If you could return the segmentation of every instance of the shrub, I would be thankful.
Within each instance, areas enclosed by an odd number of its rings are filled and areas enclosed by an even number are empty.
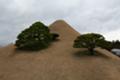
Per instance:
[[[115,48],[120,49],[120,41],[118,40],[114,41],[112,41],[112,48]]]
[[[54,35],[51,35],[51,34],[48,27],[44,25],[44,24],[40,22],[37,22],[31,25],[31,26],[20,33],[17,37],[17,39],[15,45],[16,45],[18,49],[29,50],[37,50],[45,48],[47,48],[52,41],[54,37],[54,39],[57,38],[52,36]]]

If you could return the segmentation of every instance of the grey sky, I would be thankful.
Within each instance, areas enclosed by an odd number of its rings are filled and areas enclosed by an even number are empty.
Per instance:
[[[97,32],[105,35],[105,36],[108,40],[119,39],[120,41],[120,36],[119,31],[120,33],[120,26],[119,28],[120,22],[120,0],[0,0],[0,45],[7,44],[15,41],[16,36],[17,36],[20,31],[27,27],[34,22],[39,20],[43,22],[47,25],[51,24],[53,22],[58,19],[63,19],[66,21],[78,31],[82,33],[91,32]]]

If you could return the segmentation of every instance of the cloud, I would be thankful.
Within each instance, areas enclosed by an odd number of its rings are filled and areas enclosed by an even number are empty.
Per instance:
[[[120,40],[120,36],[119,32],[120,34],[120,29],[116,30],[109,32],[103,35],[107,38],[105,39],[111,41],[114,40]]]
[[[101,0],[97,1],[99,0],[85,0],[84,5],[86,5],[81,8],[84,9],[80,11],[79,9],[75,10],[77,11],[69,17],[68,16],[68,21],[69,19],[70,23],[74,24],[72,25],[77,27],[75,28],[79,30],[77,31],[86,32],[86,31],[89,32],[87,31],[94,32],[108,32],[112,30],[115,30],[119,28],[120,18],[119,19],[120,11],[120,7],[119,9],[120,5],[119,7],[116,3],[118,3],[118,1],[114,1],[110,0],[112,1],[104,0],[105,1]],[[86,2],[87,1],[89,2]]]
[[[113,32],[119,32],[120,18],[120,1],[118,0],[50,0],[52,1],[46,0],[5,0],[0,0],[0,29],[0,44],[7,44],[15,41],[16,37],[20,31],[27,27],[34,22],[39,20],[43,22],[48,25],[55,20],[60,19],[64,19],[78,31],[82,33],[89,32],[95,32],[103,34],[108,35],[112,36]],[[119,36],[120,35],[116,36],[119,37]]]

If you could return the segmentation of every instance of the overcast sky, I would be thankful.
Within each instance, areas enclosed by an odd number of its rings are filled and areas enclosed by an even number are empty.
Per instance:
[[[24,29],[30,25],[34,22],[39,20],[43,22],[47,25],[51,24],[53,22],[58,19],[62,19],[69,23],[71,26],[81,33],[91,32],[95,32],[103,34],[108,40],[114,40],[118,39],[120,40],[120,17],[120,0],[0,0],[0,45],[5,45],[15,41],[16,37],[20,31]]]

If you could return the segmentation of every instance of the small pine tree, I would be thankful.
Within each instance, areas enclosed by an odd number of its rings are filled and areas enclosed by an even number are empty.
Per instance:
[[[89,50],[91,55],[94,55],[94,48],[97,47],[101,47],[106,49],[110,49],[111,47],[110,42],[106,41],[104,37],[102,35],[94,33],[87,33],[89,34],[84,34],[79,36],[75,39],[73,47],[76,48],[88,48],[88,50]]]
[[[50,33],[49,28],[42,23],[41,22],[37,22],[31,25],[31,26],[20,33],[17,37],[17,39],[15,45],[16,45],[18,49],[29,50],[37,50],[45,48],[47,48],[52,40],[52,35]]]

